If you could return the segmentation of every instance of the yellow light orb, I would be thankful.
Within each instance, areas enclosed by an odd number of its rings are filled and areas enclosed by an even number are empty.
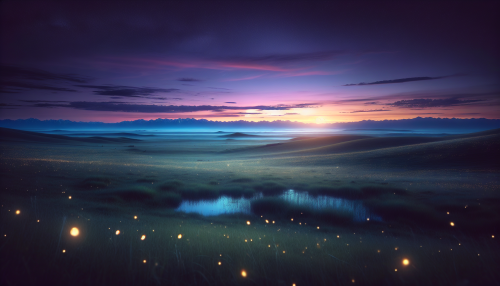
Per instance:
[[[453,228],[454,224],[455,226],[454,222],[450,222],[450,224]]]
[[[143,259],[143,263],[146,263],[148,261],[144,260]]]
[[[147,235],[142,235],[141,238],[141,240],[145,240],[146,236]]]
[[[178,237],[178,239],[181,239],[182,238],[182,234],[179,234]]]
[[[318,227],[317,225],[317,229],[320,229],[319,225]]]
[[[72,196],[69,196],[69,199],[72,199]]]
[[[70,234],[73,236],[78,236],[79,234],[79,229],[75,227],[74,227],[70,230]]]
[[[116,230],[115,234],[118,235],[120,234],[120,230]]]
[[[406,266],[409,265],[410,261],[409,260],[405,258],[404,260],[403,258],[402,264]]]
[[[293,218],[291,218],[291,221],[293,221]]]
[[[19,215],[20,214],[20,210],[16,210],[15,214],[16,212],[16,215]]]
[[[219,260],[218,265],[221,265],[221,262]]]
[[[63,248],[62,253],[65,253],[67,251],[64,249]]]
[[[134,216],[134,219],[137,219],[137,216]]]
[[[267,220],[264,221],[267,223],[269,223],[269,221]]]
[[[245,278],[246,276],[247,278],[247,274],[245,270],[242,270],[241,272],[241,276]]]
[[[252,223],[249,221],[247,221],[246,224],[249,225]]]

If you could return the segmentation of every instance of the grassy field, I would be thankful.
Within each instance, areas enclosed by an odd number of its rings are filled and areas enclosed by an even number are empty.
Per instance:
[[[26,135],[6,136],[1,144],[1,285],[236,285],[493,285],[500,283],[500,247],[497,241],[500,222],[499,168],[492,158],[498,154],[498,132],[442,140],[418,140],[409,145],[407,139],[385,143],[376,138],[377,145],[355,143],[345,152],[348,140],[365,141],[370,138],[325,138],[257,145],[253,143],[233,145],[227,143],[192,145],[172,142],[168,143],[135,142],[131,152],[130,142],[71,142],[64,138],[34,139]],[[354,221],[350,212],[317,210],[281,200],[275,197],[287,189],[359,201],[382,220]],[[250,198],[260,193],[265,196],[251,203],[252,214],[237,214],[208,217],[177,212],[175,208],[184,200],[212,199],[222,196]],[[76,227],[79,231],[78,236],[71,236],[71,230]]]

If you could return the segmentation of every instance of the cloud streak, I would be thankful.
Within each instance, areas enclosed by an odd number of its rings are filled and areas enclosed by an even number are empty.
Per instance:
[[[25,82],[13,81],[1,81],[2,88],[0,92],[5,93],[19,93],[25,89],[33,89],[42,90],[59,91],[72,92],[76,92],[78,91],[73,89],[62,87],[58,87],[50,85],[34,83]],[[16,91],[12,91],[12,87],[17,88],[21,88],[20,90],[18,89],[13,89]]]
[[[186,82],[200,82],[204,80],[192,78],[178,78],[177,81]]]
[[[29,68],[22,68],[13,66],[5,65],[0,66],[0,78],[8,78],[20,80],[25,80],[48,81],[64,81],[76,83],[86,83],[90,81],[90,78],[78,75],[72,74],[59,74],[37,69]]]
[[[468,100],[461,100],[454,98],[449,98],[447,99],[418,99],[402,100],[389,104],[390,105],[395,107],[406,108],[423,108],[442,107],[446,107],[462,105],[467,105],[473,103],[484,101],[479,99],[475,100],[470,99]]]
[[[320,61],[328,61],[334,59],[339,56],[347,53],[344,51],[322,51],[318,52],[303,53],[287,54],[272,54],[263,56],[253,57],[234,57],[221,60],[224,61],[244,63],[265,63],[269,64],[278,65],[288,64],[301,62]]]
[[[291,105],[283,105],[267,106],[263,105],[251,106],[222,106],[202,105],[198,106],[180,105],[152,105],[132,104],[125,102],[95,102],[77,101],[65,104],[42,102],[34,104],[33,106],[38,107],[52,108],[57,107],[70,108],[82,110],[98,111],[119,112],[155,113],[180,113],[206,111],[219,112],[226,110],[246,110],[250,109],[255,110],[289,110],[295,108],[309,108],[316,107],[318,104],[308,104],[310,103]],[[239,113],[243,115],[247,113]]]
[[[341,113],[360,113],[375,112],[379,112],[390,111],[392,110],[384,109],[374,109],[372,110],[358,110],[347,112],[338,112]]]
[[[93,91],[95,94],[99,95],[119,97],[148,97],[153,95],[156,93],[169,93],[179,91],[179,89],[172,88],[166,89],[162,88],[142,87],[121,86],[117,85],[74,85],[78,87],[98,89]]]
[[[442,79],[452,77],[459,76],[459,74],[455,74],[457,75],[444,76],[436,77],[419,77],[405,78],[389,80],[385,80],[366,83],[367,82],[363,82],[356,84],[346,84],[342,86],[360,86],[371,85],[390,84],[401,83],[419,81]]]

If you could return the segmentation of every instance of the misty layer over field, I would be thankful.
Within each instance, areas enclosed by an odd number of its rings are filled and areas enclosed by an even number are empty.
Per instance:
[[[350,130],[336,133],[288,131],[230,132],[219,130],[212,132],[174,132],[162,130],[46,130],[42,133],[1,128],[1,219],[3,263],[1,269],[2,284],[16,283],[31,284],[43,281],[53,285],[78,284],[132,284],[295,285],[368,284],[499,284],[500,250],[496,241],[500,223],[499,165],[500,151],[500,129],[461,134],[454,132],[414,132],[400,129]],[[22,275],[15,269],[23,269],[31,275]],[[80,232],[74,237],[73,227]]]

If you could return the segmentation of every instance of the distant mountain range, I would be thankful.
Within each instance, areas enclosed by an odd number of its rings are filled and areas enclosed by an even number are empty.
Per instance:
[[[218,121],[212,121],[204,119],[167,119],[124,121],[116,123],[90,122],[78,122],[67,120],[39,120],[34,118],[13,120],[8,119],[0,120],[0,127],[11,128],[25,130],[49,130],[53,129],[62,130],[66,129],[70,130],[79,129],[97,129],[110,130],[125,129],[129,130],[134,129],[203,129],[232,130],[248,130],[253,129],[258,130],[303,129],[330,129],[357,130],[361,129],[366,130],[377,130],[386,129],[387,131],[400,132],[404,129],[406,131],[427,129],[432,130],[443,129],[441,130],[468,131],[472,132],[500,128],[500,119],[486,119],[482,118],[476,119],[436,118],[426,118],[418,117],[412,119],[390,120],[375,121],[371,120],[366,120],[355,122],[336,123],[326,124],[305,123],[286,121],[268,121],[252,122],[243,120],[226,122]]]

